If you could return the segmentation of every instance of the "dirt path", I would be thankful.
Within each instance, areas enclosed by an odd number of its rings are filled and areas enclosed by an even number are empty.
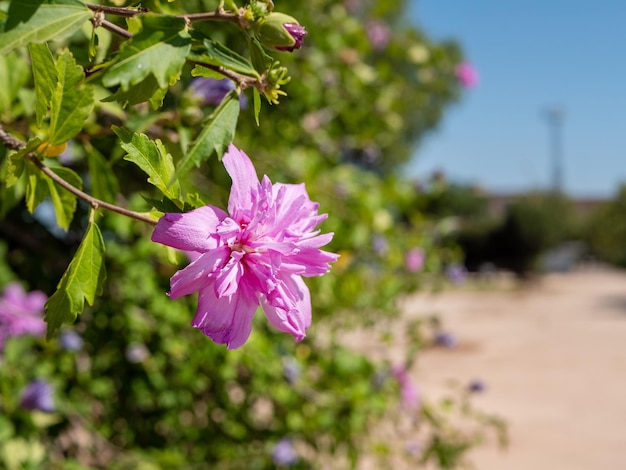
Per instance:
[[[407,302],[406,315],[410,318],[418,315],[438,313],[447,329],[459,339],[456,349],[434,349],[423,354],[412,376],[426,397],[435,396],[447,388],[447,383],[451,378],[465,383],[478,378],[486,383],[488,390],[473,401],[480,409],[501,415],[509,422],[510,442],[508,450],[500,451],[494,446],[483,447],[474,452],[472,459],[478,470],[607,470],[626,469],[626,274],[622,272],[597,270],[545,276],[535,287],[514,291],[448,292],[434,296],[421,295]]]

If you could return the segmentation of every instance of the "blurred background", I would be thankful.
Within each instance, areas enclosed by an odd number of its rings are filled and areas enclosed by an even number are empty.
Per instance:
[[[81,203],[68,233],[57,229],[49,200],[30,215],[23,201],[25,184],[2,185],[0,195],[0,466],[7,468],[93,469],[450,468],[562,469],[617,468],[626,464],[623,455],[624,396],[626,281],[626,197],[621,83],[625,71],[619,56],[626,34],[620,23],[626,7],[609,0],[585,6],[566,3],[429,0],[312,0],[305,2],[275,2],[276,9],[294,16],[309,30],[302,50],[277,56],[293,76],[279,105],[263,105],[260,127],[254,122],[251,93],[244,91],[235,143],[250,155],[259,173],[279,182],[305,182],[310,196],[328,216],[321,229],[336,235],[329,249],[342,255],[328,276],[309,279],[315,319],[302,344],[270,329],[258,311],[251,339],[239,350],[227,352],[190,327],[195,299],[168,300],[169,277],[189,261],[150,242],[150,228],[111,213],[99,219],[107,246],[107,280],[101,296],[60,337],[44,341],[40,312],[79,244],[88,219],[88,208]],[[159,138],[177,161],[231,85],[217,80],[192,78],[190,65],[156,112],[144,103],[124,107],[114,102],[100,102],[88,127],[69,146],[60,163],[82,175],[89,193],[146,212],[146,197],[159,197],[141,172],[126,160],[110,124]],[[25,49],[0,57],[0,69],[9,84],[0,96],[0,120],[6,130],[25,140],[32,132],[34,85]],[[230,183],[221,163],[212,158],[184,183],[197,202],[225,207]],[[91,31],[89,24],[66,42],[52,45],[53,52],[67,46],[85,69],[94,66],[87,53]],[[232,25],[213,24],[195,27],[246,55],[246,41]],[[171,13],[212,11],[218,1],[154,2],[141,5]],[[120,43],[109,32],[98,30],[100,61]],[[103,99],[114,92],[94,80]],[[4,177],[8,152],[0,148]],[[30,319],[17,329],[15,317]]]

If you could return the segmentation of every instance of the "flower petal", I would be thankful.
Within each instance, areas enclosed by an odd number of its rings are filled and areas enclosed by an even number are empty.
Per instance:
[[[226,344],[228,349],[234,349],[243,345],[249,337],[252,326],[252,319],[258,306],[258,301],[249,291],[245,285],[241,285],[236,295],[218,298],[215,294],[213,287],[201,289],[199,296],[198,308],[191,326],[198,328],[218,344]]]
[[[239,283],[244,271],[241,259],[245,253],[242,252],[234,251],[230,253],[230,258],[227,263],[219,272],[216,277],[215,289],[215,293],[218,298],[226,296],[230,296],[236,293],[238,289]]]
[[[215,282],[211,279],[211,275],[217,271],[226,264],[230,251],[228,247],[221,247],[202,254],[193,262],[183,269],[176,272],[172,277],[170,281],[170,289],[169,298],[176,299],[200,290]]]
[[[248,156],[242,151],[231,144],[228,151],[224,155],[222,160],[225,167],[232,180],[232,185],[228,205],[228,209],[230,214],[235,220],[240,221],[236,214],[251,208],[252,204],[252,193],[258,191],[259,181],[254,167]]]
[[[217,226],[228,216],[224,211],[211,205],[207,205],[186,213],[166,213],[158,222],[152,235],[152,241],[181,250],[190,251],[205,252],[218,246],[218,239],[216,235]]]
[[[300,341],[306,336],[305,331],[310,325],[312,316],[311,310],[310,291],[300,276],[282,276],[281,282],[279,286],[274,292],[273,298],[261,296],[261,304],[268,320],[271,324],[279,330],[293,335],[297,341]]]

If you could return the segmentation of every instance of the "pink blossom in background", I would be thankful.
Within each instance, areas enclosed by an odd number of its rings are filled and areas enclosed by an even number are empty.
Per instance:
[[[412,382],[407,369],[402,365],[397,365],[392,368],[392,373],[399,386],[401,394],[402,405],[408,410],[417,410],[420,405],[419,397],[417,389]]]
[[[457,78],[463,86],[467,88],[471,88],[477,85],[479,80],[479,76],[476,70],[470,63],[466,62],[462,62],[457,66],[455,71]]]
[[[303,184],[272,184],[267,175],[259,182],[254,166],[246,154],[232,145],[222,159],[232,182],[227,213],[219,208],[209,205],[184,213],[167,213],[158,222],[152,236],[153,241],[182,250],[200,253],[197,258],[171,278],[169,296],[173,299],[199,291],[198,308],[192,324],[219,344],[226,344],[228,349],[237,348],[244,344],[251,332],[252,320],[258,306],[262,306],[268,321],[279,330],[293,335],[297,341],[302,340],[311,321],[310,292],[301,277],[321,276],[330,270],[329,263],[336,261],[338,255],[319,249],[331,241],[333,233],[321,234],[314,228],[327,217],[317,213],[318,205],[310,200]]]
[[[5,287],[0,298],[0,350],[2,350],[7,339],[11,337],[16,337],[25,335],[40,336],[44,335],[46,331],[46,325],[43,319],[44,305],[47,300],[47,296],[42,291],[34,291],[27,293],[22,286],[22,285],[16,282],[12,282]]]
[[[419,248],[414,248],[406,252],[405,257],[405,266],[408,271],[414,273],[422,270],[424,266],[425,258],[425,254],[423,249]]]
[[[391,30],[386,22],[379,20],[369,20],[366,24],[366,32],[370,43],[373,49],[380,52],[386,48],[391,38]]]

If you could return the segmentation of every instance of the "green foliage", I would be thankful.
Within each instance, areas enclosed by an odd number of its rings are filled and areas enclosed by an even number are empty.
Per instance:
[[[160,140],[152,141],[144,134],[132,134],[123,128],[113,127],[113,130],[122,142],[121,146],[128,154],[125,159],[134,163],[142,169],[149,177],[148,182],[160,189],[165,196],[172,200],[176,200],[180,199],[181,193],[180,181],[174,179],[175,173],[174,163],[171,156],[167,151]]]
[[[46,315],[45,319],[48,325],[47,339],[50,339],[56,331],[58,331],[63,323],[73,323],[77,315],[83,311],[85,299],[89,305],[93,305],[95,298],[101,291],[105,276],[105,270],[103,259],[105,247],[101,232],[96,223],[90,222],[84,237],[75,255],[60,281],[56,291],[49,299],[46,304]]]
[[[77,30],[86,21],[90,19],[92,15],[83,3],[78,0],[14,0],[10,2],[6,18],[0,25],[0,56],[16,48],[34,43],[41,43],[55,39],[63,39]]]
[[[220,160],[234,138],[240,107],[239,100],[236,92],[230,92],[225,96],[220,104],[204,123],[202,130],[183,159],[178,165],[177,174],[179,178],[188,173],[195,165],[196,167],[215,153]]]
[[[626,186],[622,186],[614,198],[594,212],[594,214],[586,221],[585,238],[589,246],[591,253],[602,260],[621,267],[626,267]]]
[[[140,84],[151,75],[155,79],[159,88],[164,88],[175,83],[179,79],[181,71],[191,46],[191,40],[187,31],[186,25],[183,19],[159,15],[151,15],[147,14],[140,16],[134,28],[140,30],[130,40],[126,42],[112,63],[107,69],[102,78],[104,85],[108,87],[119,85],[126,92],[131,86]]]

